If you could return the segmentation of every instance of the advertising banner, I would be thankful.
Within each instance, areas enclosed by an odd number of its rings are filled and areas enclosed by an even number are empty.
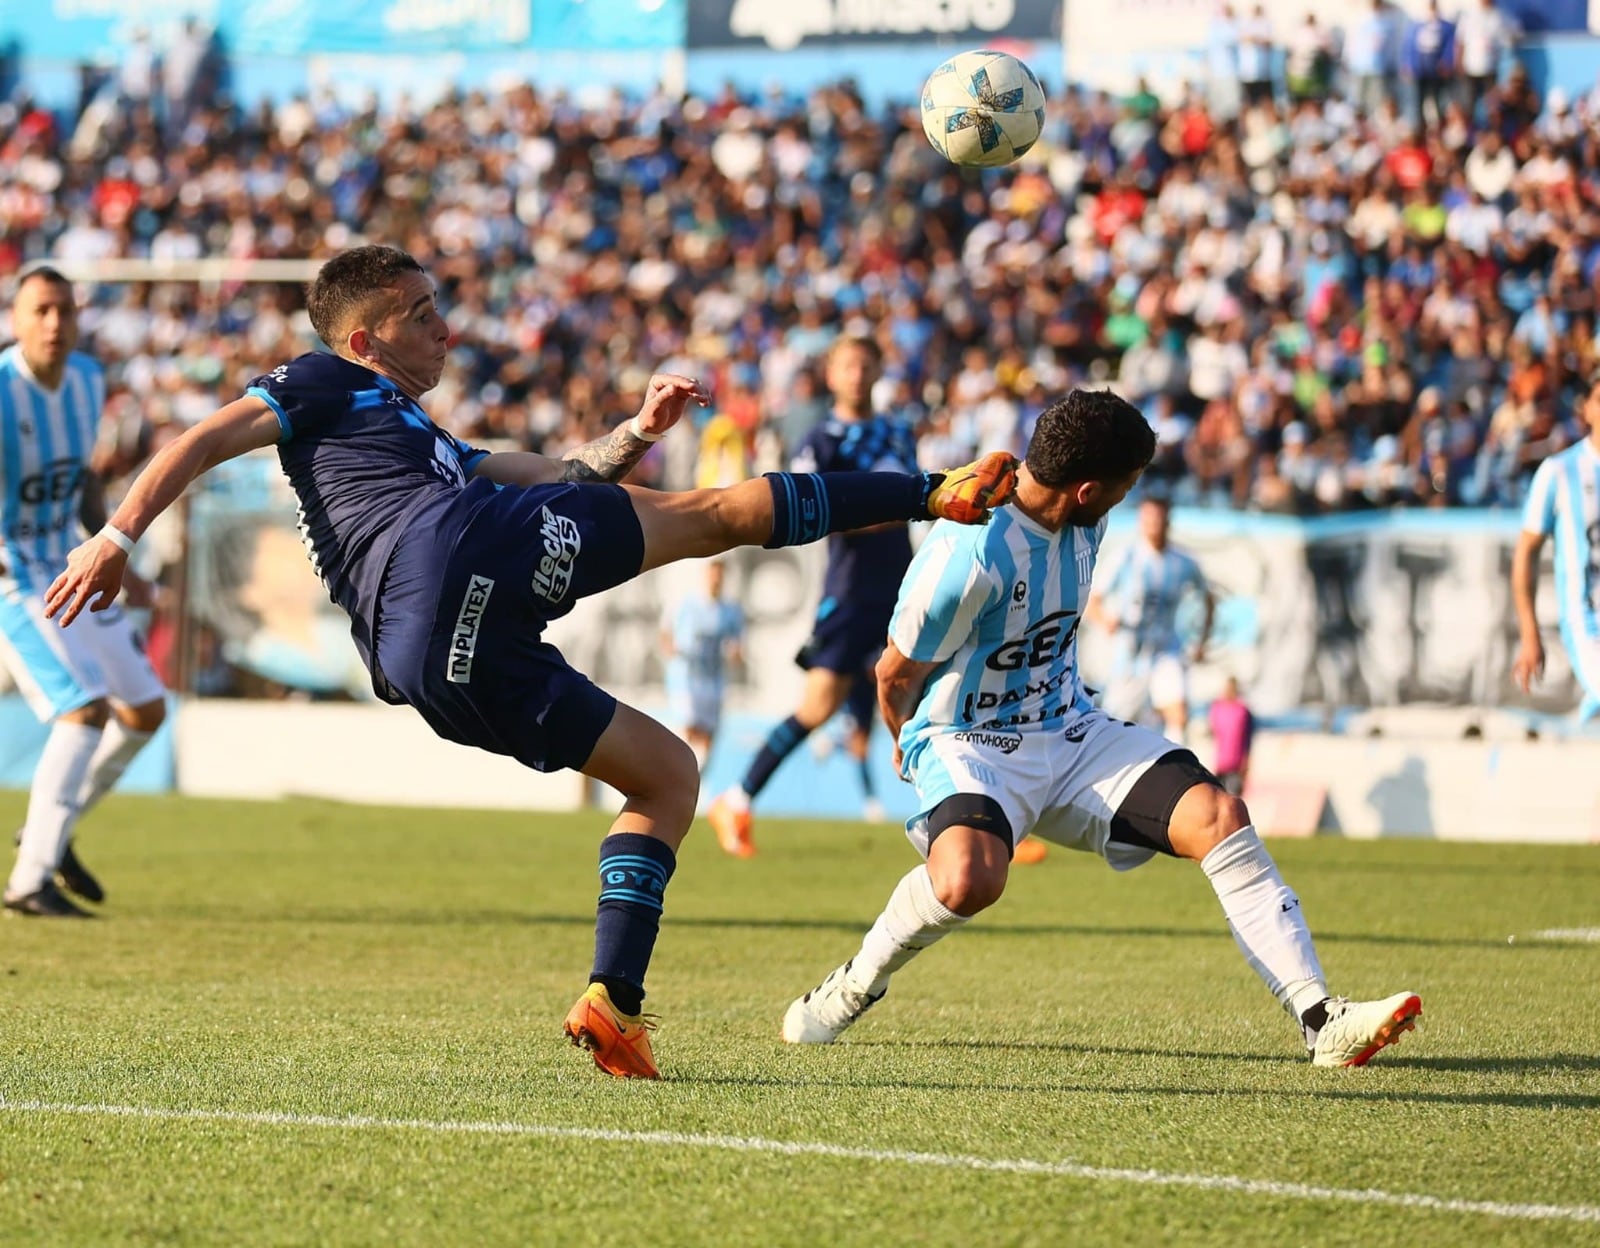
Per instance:
[[[1060,38],[1061,0],[688,0],[687,43],[690,49],[748,47],[787,51],[800,46],[864,42],[922,42],[947,39],[954,45],[980,47],[997,39]]]
[[[528,49],[604,50],[682,47],[686,0],[381,0],[363,5],[331,7],[314,0],[182,0],[46,0],[30,8],[7,0],[0,4],[0,48],[14,42],[29,61],[118,61],[137,33],[144,32],[157,52],[168,46],[183,19],[192,17],[215,33],[229,56],[294,56],[337,53],[408,54],[444,52],[502,52]]]

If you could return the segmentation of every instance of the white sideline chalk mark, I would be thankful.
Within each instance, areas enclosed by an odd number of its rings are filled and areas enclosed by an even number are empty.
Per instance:
[[[735,1136],[652,1131],[648,1132],[507,1122],[430,1120],[151,1107],[105,1104],[77,1104],[0,1099],[0,1112],[117,1117],[162,1121],[211,1122],[268,1126],[415,1131],[445,1134],[521,1137],[694,1148],[791,1156],[808,1156],[949,1169],[1043,1175],[1084,1180],[1199,1189],[1298,1200],[1380,1205],[1438,1212],[1480,1215],[1511,1219],[1600,1223],[1600,1207],[1471,1200],[1370,1189],[1345,1189],[1223,1175],[1186,1174],[1024,1159],[996,1159],[967,1155],[860,1148],[824,1143]]]
[[[1554,928],[1530,933],[1532,939],[1559,941],[1572,941],[1590,943],[1600,943],[1600,927],[1585,927],[1581,928]]]

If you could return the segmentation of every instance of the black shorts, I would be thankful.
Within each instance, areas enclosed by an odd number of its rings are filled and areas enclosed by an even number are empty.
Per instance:
[[[615,485],[569,484],[481,491],[489,483],[473,483],[447,513],[406,529],[391,560],[378,610],[376,657],[385,678],[441,737],[511,757],[541,772],[582,767],[615,713],[616,700],[570,666],[556,647],[540,640],[546,622],[567,613],[578,599],[609,589],[638,575],[644,557],[643,533],[627,492]]]
[[[811,635],[796,657],[797,664],[808,671],[814,668],[844,675],[853,675],[873,669],[887,643],[888,628],[893,612],[894,602],[858,605],[825,600],[818,612]]]

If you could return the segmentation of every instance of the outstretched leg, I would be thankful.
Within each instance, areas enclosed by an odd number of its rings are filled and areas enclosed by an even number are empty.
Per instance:
[[[829,534],[900,521],[946,518],[962,523],[983,523],[991,509],[1008,501],[1015,485],[1015,457],[996,451],[973,463],[945,474],[851,473],[810,474],[774,473],[726,488],[664,493],[626,485],[643,533],[644,553],[641,571],[683,559],[711,557],[745,545],[776,547],[812,543]]]
[[[1218,896],[1236,942],[1246,961],[1300,1025],[1314,1064],[1325,1066],[1361,1065],[1413,1026],[1422,1009],[1419,996],[1408,991],[1375,1001],[1355,1002],[1330,996],[1299,899],[1283,880],[1274,861],[1255,831],[1244,803],[1210,782],[1190,786],[1172,810],[1168,834],[1173,853],[1198,862]]]

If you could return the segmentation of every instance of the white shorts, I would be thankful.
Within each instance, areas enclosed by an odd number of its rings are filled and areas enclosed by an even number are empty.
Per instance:
[[[669,671],[667,685],[671,721],[684,730],[696,730],[713,736],[719,727],[725,695],[724,681],[683,676]]]
[[[1103,700],[1106,709],[1124,718],[1135,719],[1142,717],[1147,711],[1188,704],[1188,669],[1181,655],[1174,653],[1133,656],[1118,664]]]
[[[954,731],[934,737],[921,750],[913,778],[923,811],[906,825],[908,838],[925,858],[929,848],[928,817],[942,801],[957,794],[980,794],[999,802],[1011,825],[1014,844],[1031,834],[1068,848],[1095,853],[1117,870],[1127,870],[1151,859],[1154,849],[1111,840],[1112,819],[1151,764],[1180,747],[1153,731],[1094,710],[1045,731]]]
[[[1586,721],[1600,712],[1600,639],[1583,636],[1575,636],[1564,633],[1563,638],[1575,677],[1584,693],[1578,712],[1580,720]]]
[[[84,612],[67,629],[44,617],[43,594],[19,591],[0,582],[0,664],[9,672],[32,711],[43,722],[107,696],[132,707],[163,699],[165,688],[143,652],[137,633],[122,607],[114,604],[102,612]]]

